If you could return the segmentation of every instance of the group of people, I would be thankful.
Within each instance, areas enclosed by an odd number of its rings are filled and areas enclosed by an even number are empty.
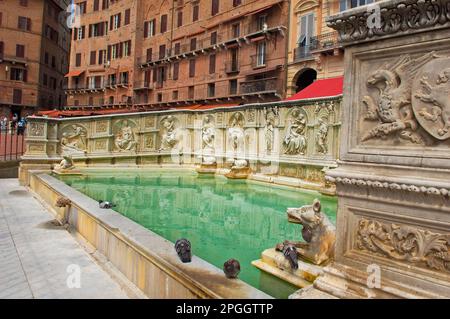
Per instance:
[[[8,119],[5,115],[4,117],[0,119],[0,131],[3,133],[7,132],[12,135],[16,133],[16,131],[18,135],[23,135],[25,131],[26,125],[27,123],[25,118],[23,117],[21,118],[16,114],[15,113],[11,119]]]

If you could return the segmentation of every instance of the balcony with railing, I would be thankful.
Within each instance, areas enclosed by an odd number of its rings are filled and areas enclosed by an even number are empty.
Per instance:
[[[138,65],[144,68],[150,67],[159,64],[172,62],[179,59],[188,58],[203,53],[218,50],[237,43],[250,43],[251,39],[268,34],[280,32],[284,34],[286,27],[279,23],[271,25],[266,24],[260,25],[254,22],[249,22],[240,24],[239,32],[230,28],[222,34],[218,34],[213,41],[211,34],[205,32],[205,36],[201,37],[198,36],[194,47],[191,42],[192,37],[179,40],[173,41],[173,47],[164,51],[151,54],[150,56],[146,55],[138,58]],[[175,46],[178,42],[180,46]]]
[[[280,83],[279,79],[275,77],[269,78],[248,80],[240,84],[240,93],[243,95],[252,95],[271,94],[278,95],[280,92]]]
[[[314,53],[321,53],[334,52],[334,50],[342,48],[342,46],[338,39],[338,35],[337,32],[332,32],[310,37],[308,45],[301,45],[294,49],[294,60],[296,61],[304,59],[312,58]]]
[[[154,83],[149,81],[138,81],[134,83],[134,89],[135,91],[142,90],[150,90],[154,89]]]
[[[105,86],[105,88],[109,89],[114,90],[118,88],[127,88],[129,87],[129,83],[128,79],[120,79],[110,78],[106,81]]]

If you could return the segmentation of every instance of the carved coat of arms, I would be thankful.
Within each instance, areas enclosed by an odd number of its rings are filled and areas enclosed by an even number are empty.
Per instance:
[[[367,80],[367,86],[377,90],[379,94],[364,95],[362,102],[367,107],[363,116],[365,121],[378,121],[376,125],[363,133],[362,141],[380,138],[384,139],[395,135],[405,140],[419,144],[423,143],[422,137],[416,131],[420,127],[436,139],[443,140],[450,138],[450,58],[437,56],[434,51],[417,58],[412,58],[408,55],[401,56],[393,62],[385,65],[370,74]]]

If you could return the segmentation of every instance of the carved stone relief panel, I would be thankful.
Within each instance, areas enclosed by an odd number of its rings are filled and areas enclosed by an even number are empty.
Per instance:
[[[450,103],[448,98],[450,90],[450,58],[448,54],[439,53],[433,51],[422,54],[406,54],[388,59],[382,64],[371,67],[367,64],[368,75],[364,79],[365,86],[362,86],[362,94],[359,98],[360,115],[359,120],[359,141],[360,145],[404,146],[417,149],[425,147],[442,147],[449,148],[450,131]]]
[[[156,138],[154,133],[149,133],[151,134],[145,134],[143,137],[143,149],[147,151],[152,151],[156,150]]]
[[[109,122],[106,120],[102,120],[100,121],[96,121],[95,124],[95,133],[98,134],[107,134],[108,132],[108,126]]]
[[[160,146],[159,151],[169,151],[173,149],[180,143],[181,139],[179,128],[179,123],[178,118],[172,115],[167,116],[162,118],[160,122]]]
[[[45,137],[45,129],[46,127],[45,122],[30,122],[28,126],[28,130],[27,130],[29,138],[30,137]]]
[[[283,153],[287,155],[305,155],[307,150],[307,143],[306,130],[308,119],[306,112],[300,108],[294,108],[289,114],[286,120],[285,133],[283,144]]]
[[[128,151],[136,151],[138,146],[137,129],[137,123],[133,120],[126,119],[122,119],[114,122],[113,126],[114,144],[114,150],[119,152]]]
[[[77,152],[87,152],[88,148],[87,132],[89,132],[85,126],[78,124],[68,124],[62,128],[60,142],[61,140],[61,148],[63,153],[66,152],[70,153]]]
[[[147,129],[155,129],[156,127],[156,117],[154,116],[146,116],[143,121],[144,121],[144,128]]]
[[[407,263],[417,267],[450,273],[450,233],[436,232],[419,227],[379,221],[365,218],[361,218],[358,222],[358,226],[355,230],[355,250],[366,251],[379,256],[389,258]]]
[[[94,144],[95,152],[107,152],[108,150],[108,140],[106,139],[97,139]]]

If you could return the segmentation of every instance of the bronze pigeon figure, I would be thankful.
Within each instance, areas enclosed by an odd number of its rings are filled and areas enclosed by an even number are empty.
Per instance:
[[[192,257],[191,252],[191,244],[188,239],[183,238],[178,240],[177,240],[175,244],[175,249],[180,259],[183,263],[187,263],[191,262]]]

